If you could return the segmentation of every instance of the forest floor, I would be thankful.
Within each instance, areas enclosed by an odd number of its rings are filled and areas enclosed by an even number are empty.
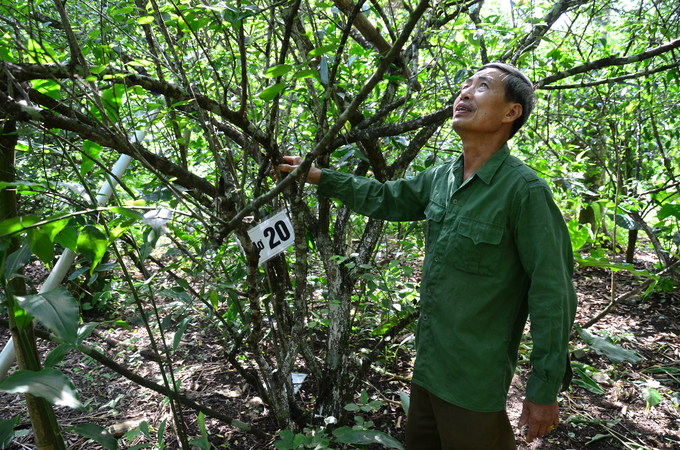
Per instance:
[[[515,430],[518,449],[673,449],[680,450],[680,416],[678,408],[680,387],[680,289],[664,293],[655,293],[643,300],[640,296],[631,297],[588,330],[595,335],[609,337],[625,348],[636,352],[643,360],[635,364],[625,361],[617,364],[589,349],[579,337],[573,340],[573,358],[600,389],[599,394],[575,385],[559,396],[562,424],[549,434],[528,444],[522,439],[526,430]],[[120,423],[133,428],[143,421],[149,422],[151,441],[141,434],[120,444],[119,449],[147,443],[149,448],[178,448],[169,406],[162,395],[141,387],[94,362],[88,357],[72,351],[58,368],[74,381],[85,407],[82,411],[61,407],[54,408],[62,428],[82,423],[95,423],[105,427]],[[224,358],[220,335],[214,326],[205,323],[188,327],[174,359],[178,378],[194,400],[273,435],[278,429],[268,409]],[[402,348],[369,375],[365,388],[369,397],[385,403],[379,410],[364,415],[364,419],[373,421],[373,428],[387,433],[403,442],[406,417],[400,401],[399,392],[408,393],[414,354]],[[129,331],[121,327],[101,327],[87,340],[109,357],[133,369],[137,374],[157,382],[160,378],[143,328],[138,325]],[[604,308],[610,299],[611,270],[589,267],[577,269],[574,281],[578,295],[579,305],[576,321],[582,325]],[[263,441],[207,416],[205,422],[213,449],[274,449],[273,440]],[[21,415],[21,427],[10,449],[35,449],[23,397],[4,393],[0,395],[0,420]],[[508,397],[508,414],[515,428],[520,415],[524,389],[530,370],[527,363],[531,345],[527,341],[520,350],[520,362]],[[617,296],[633,288],[641,282],[628,272],[616,272]],[[98,449],[98,445],[77,434],[65,433],[68,449]],[[185,416],[191,437],[200,436],[196,412],[185,408]],[[298,394],[304,402],[311,400],[315,381],[306,379]],[[655,261],[649,255],[639,254],[636,258],[636,268],[651,270]],[[660,394],[661,401],[651,407],[642,396],[651,389]],[[162,422],[168,420],[163,444],[159,445],[156,433]],[[43,359],[53,347],[53,343],[38,341]],[[4,346],[8,336],[7,330],[0,332],[0,345]]]

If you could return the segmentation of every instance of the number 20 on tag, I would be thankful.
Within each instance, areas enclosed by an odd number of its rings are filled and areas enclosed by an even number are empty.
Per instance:
[[[248,230],[249,237],[260,250],[258,265],[261,264],[284,251],[294,243],[294,235],[293,228],[285,212],[283,211],[264,221],[260,225]]]

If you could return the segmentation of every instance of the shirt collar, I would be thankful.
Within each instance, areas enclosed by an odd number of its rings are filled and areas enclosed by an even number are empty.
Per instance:
[[[473,176],[478,176],[485,184],[489,184],[500,167],[509,155],[509,148],[505,142],[502,147],[491,156],[484,164]],[[452,169],[454,171],[458,168],[463,166],[464,162],[464,156],[462,152],[453,165]]]

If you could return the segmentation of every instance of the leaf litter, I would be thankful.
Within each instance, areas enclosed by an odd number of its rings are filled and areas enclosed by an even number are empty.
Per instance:
[[[526,430],[517,429],[526,382],[530,373],[529,356],[532,344],[525,340],[520,349],[518,368],[510,389],[507,408],[519,449],[565,450],[570,449],[680,449],[680,290],[653,294],[647,298],[635,297],[620,305],[600,321],[572,340],[572,364],[574,379],[570,390],[560,394],[561,424],[551,433],[529,444],[523,440]],[[124,431],[131,429],[126,442],[130,445],[157,444],[157,433],[164,428],[164,447],[170,449],[179,448],[173,428],[170,408],[161,395],[143,388],[76,352],[71,352],[57,368],[70,377],[79,391],[85,409],[79,411],[64,407],[54,407],[62,429],[84,423],[95,423],[105,428],[115,426]],[[215,328],[192,322],[186,328],[174,358],[183,393],[195,401],[274,435],[277,431],[276,421],[265,404],[224,358],[221,337]],[[410,348],[401,346],[390,360],[377,363],[364,382],[365,391],[384,404],[379,410],[361,411],[361,421],[372,421],[374,429],[388,434],[403,443],[406,419],[402,401],[407,397],[414,356]],[[158,368],[149,349],[149,339],[137,325],[129,331],[121,327],[101,328],[86,340],[89,344],[148,379],[158,381]],[[575,322],[583,324],[605,307],[611,297],[611,270],[586,266],[576,270],[574,282],[580,300]],[[263,442],[237,428],[206,416],[205,421],[209,441],[215,448],[244,449],[274,449],[273,441]],[[6,420],[21,415],[17,436],[10,448],[35,448],[25,406],[21,395],[0,393],[0,419]],[[624,271],[616,273],[616,295],[633,289],[640,278]],[[184,414],[191,438],[201,437],[197,411],[185,407]],[[68,448],[100,448],[83,436],[65,433]],[[299,398],[310,405],[316,385],[312,376],[300,384]],[[43,359],[56,345],[38,340]],[[651,269],[651,263],[636,262],[636,269]],[[0,333],[0,345],[4,346],[9,333]],[[171,344],[179,324],[166,337]],[[415,285],[419,282],[417,268],[411,275]],[[394,341],[409,342],[405,334]],[[372,443],[368,449],[385,448]],[[357,392],[356,404],[362,405]]]

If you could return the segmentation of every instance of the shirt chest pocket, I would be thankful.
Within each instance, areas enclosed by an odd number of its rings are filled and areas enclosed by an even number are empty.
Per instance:
[[[501,255],[500,246],[504,230],[503,226],[492,223],[465,217],[461,217],[456,231],[450,243],[450,255],[454,267],[465,272],[487,276],[492,276],[497,272]]]

